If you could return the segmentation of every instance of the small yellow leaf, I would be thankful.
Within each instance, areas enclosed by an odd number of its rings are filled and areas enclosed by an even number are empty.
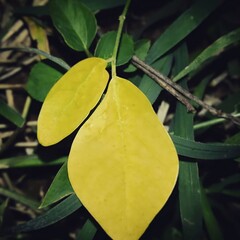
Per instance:
[[[70,181],[75,192],[83,204],[113,240],[138,240],[152,220],[164,205],[173,190],[177,178],[178,170],[178,159],[176,151],[172,142],[168,134],[154,112],[151,105],[145,96],[140,90],[127,80],[115,76],[111,81],[106,96],[92,115],[79,131],[73,143],[68,160],[68,172]]]
[[[104,59],[92,57],[84,60],[76,64],[52,87],[43,104],[38,120],[38,140],[42,145],[47,146],[55,144],[73,132],[84,120],[99,101],[108,81],[109,75],[105,68],[106,68],[107,63]]]
[[[39,24],[35,21],[29,17],[24,17],[24,19],[28,25],[29,30],[32,38],[34,40],[36,40],[37,44],[37,48],[46,52],[49,53],[49,44],[47,36],[46,29],[45,29]],[[46,57],[40,56],[40,59],[44,59]]]

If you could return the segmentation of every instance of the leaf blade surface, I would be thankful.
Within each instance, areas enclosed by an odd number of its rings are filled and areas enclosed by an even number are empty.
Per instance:
[[[93,57],[81,61],[73,66],[52,88],[48,94],[43,104],[38,120],[38,139],[41,144],[45,146],[52,145],[60,141],[74,131],[88,115],[98,102],[99,101],[108,81],[108,73],[105,69],[107,62],[103,59]]]
[[[138,239],[167,200],[175,184],[178,170],[178,161],[176,151],[167,133],[154,112],[150,103],[141,91],[131,83],[124,79],[116,77],[111,80],[106,96],[97,109],[79,131],[73,143],[70,153],[68,163],[68,169],[69,179],[75,192],[83,204],[109,235],[114,239],[123,239],[128,240]]]

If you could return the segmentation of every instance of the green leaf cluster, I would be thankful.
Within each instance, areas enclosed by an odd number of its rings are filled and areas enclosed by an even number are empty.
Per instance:
[[[223,176],[210,183],[206,180],[214,173],[209,170],[202,174],[203,169],[213,165],[216,170],[224,164],[236,167],[240,157],[239,129],[234,128],[233,138],[227,138],[226,143],[220,142],[209,143],[202,138],[202,133],[214,138],[212,128],[217,124],[223,124],[225,120],[218,121],[207,115],[205,120],[195,120],[193,114],[187,112],[182,104],[177,102],[177,107],[173,111],[173,117],[170,124],[170,135],[180,158],[180,168],[178,185],[172,197],[175,213],[169,213],[173,220],[169,220],[159,215],[160,221],[165,221],[164,229],[158,233],[152,233],[150,227],[142,239],[203,239],[224,239],[226,232],[222,232],[224,220],[219,223],[217,216],[233,221],[224,209],[224,203],[218,201],[217,196],[221,195],[233,202],[239,199],[239,191],[235,186],[240,182],[239,175]],[[212,42],[197,48],[198,52],[192,53],[187,47],[193,34],[199,34],[202,39],[201,33],[195,32],[207,22],[210,26],[212,21],[209,17],[227,4],[220,0],[206,1],[192,1],[189,6],[184,6],[183,1],[170,1],[162,7],[168,11],[157,11],[148,18],[145,27],[122,34],[117,60],[118,69],[129,77],[132,82],[146,95],[152,104],[157,103],[161,98],[163,90],[156,82],[133,66],[131,62],[132,55],[136,55],[157,70],[177,81],[185,88],[202,74],[211,65],[230,49],[239,46],[240,34],[238,26],[226,30],[221,28],[222,34],[218,35]],[[125,0],[113,1],[77,1],[51,0],[47,11],[50,16],[55,27],[68,47],[79,53],[79,60],[88,56],[94,56],[109,60],[112,55],[116,38],[116,31],[109,31],[103,34],[98,29],[97,13],[105,9],[109,9],[125,5]],[[0,169],[21,169],[56,165],[61,166],[41,204],[41,208],[47,212],[24,224],[5,230],[12,233],[32,231],[46,227],[63,219],[83,206],[74,193],[69,182],[66,165],[67,161],[66,155],[49,162],[43,161],[39,155],[28,156],[4,157],[0,162]],[[35,64],[31,70],[26,86],[26,90],[33,99],[43,102],[50,89],[70,67],[63,59],[55,57],[38,49],[23,48],[18,50],[45,56],[48,60],[41,61]],[[20,129],[25,124],[25,119],[14,109],[8,106],[4,101],[0,99],[0,114]],[[90,217],[85,216],[84,223],[77,232],[77,239],[95,239],[98,235],[98,227]],[[164,29],[162,34],[152,41],[140,37],[142,32],[150,26],[159,26],[162,31],[161,20],[171,16],[174,20]],[[207,74],[195,87],[194,91],[198,96],[203,97],[216,72],[210,69]],[[36,207],[36,202],[29,202],[23,197],[19,200],[16,192],[9,192],[2,188],[1,195],[18,201],[31,207]],[[240,102],[238,90],[235,98],[225,100],[221,109],[236,109],[235,113],[240,114],[237,106]],[[231,75],[238,74],[239,57],[228,62],[226,69]],[[3,201],[1,205],[1,216],[7,207],[7,202]],[[137,3],[133,2],[132,9]],[[234,228],[234,232],[240,232]]]

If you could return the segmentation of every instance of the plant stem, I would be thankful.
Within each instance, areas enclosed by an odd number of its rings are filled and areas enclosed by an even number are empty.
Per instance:
[[[115,45],[113,51],[112,59],[111,64],[112,73],[112,77],[115,77],[116,75],[116,61],[119,48],[122,32],[123,27],[126,16],[126,14],[128,10],[129,6],[131,2],[131,0],[127,0],[127,1],[124,8],[122,13],[119,17],[119,24],[116,38]]]
[[[132,63],[138,68],[144,72],[161,86],[164,88],[175,97],[184,104],[185,104],[188,110],[194,112],[195,110],[191,104],[186,100],[189,99],[193,101],[199,105],[204,108],[213,115],[219,117],[230,120],[234,123],[238,125],[240,125],[240,119],[239,119],[228,113],[223,112],[209,105],[201,100],[197,97],[181,87],[181,86],[177,84],[167,77],[163,75],[159,72],[141,60],[136,56],[132,56]]]
[[[86,55],[88,56],[86,57],[92,57],[92,55],[90,51],[86,48],[84,50]]]
[[[194,108],[189,101],[172,86],[172,81],[169,79],[168,79],[159,72],[158,72],[154,69],[142,61],[136,56],[133,56],[132,59],[133,66],[134,65],[145,73],[151,78],[156,81],[159,85],[170,93],[182,103],[186,106],[187,110],[191,112],[195,112],[195,110]]]
[[[223,122],[226,121],[226,118],[217,118],[219,119],[214,119],[210,120],[194,125],[194,130],[198,130],[204,128],[212,126]],[[238,114],[234,114],[231,116],[236,117],[234,118],[240,117],[240,113],[236,113]]]

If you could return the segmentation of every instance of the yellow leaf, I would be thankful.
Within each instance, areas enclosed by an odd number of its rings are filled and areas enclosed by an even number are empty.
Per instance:
[[[46,52],[49,53],[49,45],[46,30],[40,25],[29,17],[24,17],[24,19],[28,25],[29,30],[32,38],[34,40],[36,40],[37,44],[37,48]],[[41,59],[43,59],[46,57],[40,56]]]
[[[68,160],[68,172],[70,181],[75,192],[83,204],[113,240],[137,240],[143,233],[154,217],[164,205],[173,189],[177,178],[178,170],[178,159],[176,151],[172,142],[168,134],[154,112],[151,105],[145,96],[140,90],[127,80],[115,76],[111,81],[106,96],[93,114],[79,131],[73,143]]]
[[[42,145],[47,146],[54,144],[58,142],[73,132],[84,120],[99,101],[108,81],[109,75],[105,68],[107,64],[106,60],[99,58],[92,57],[79,62],[70,69],[52,88],[48,94],[43,104],[38,121],[38,140]]]

